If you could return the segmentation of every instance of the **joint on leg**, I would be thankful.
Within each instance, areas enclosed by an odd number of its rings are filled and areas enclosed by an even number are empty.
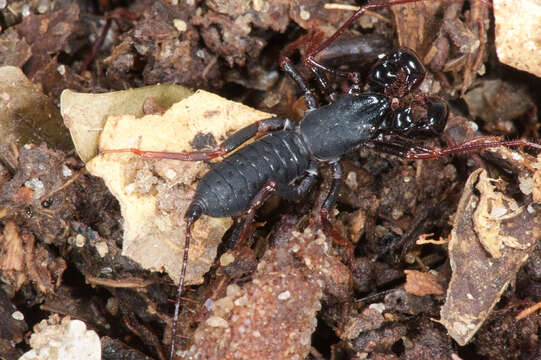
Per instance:
[[[243,245],[248,238],[250,234],[250,226],[254,219],[256,210],[267,197],[278,189],[278,184],[274,181],[269,181],[264,185],[252,200],[246,214],[244,221],[237,243],[235,247],[237,248]]]
[[[332,162],[332,167],[333,179],[335,179],[339,180],[342,178],[343,174],[343,169],[339,162],[337,161],[333,163]]]
[[[282,57],[281,62],[281,66],[284,72],[286,72],[296,83],[299,88],[303,91],[308,110],[309,109],[316,109],[316,100],[309,87],[305,81],[293,66],[291,63],[290,59],[286,57]]]

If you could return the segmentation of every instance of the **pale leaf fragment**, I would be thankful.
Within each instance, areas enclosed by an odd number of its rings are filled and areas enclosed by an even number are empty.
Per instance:
[[[520,248],[524,249],[524,246],[512,237],[504,234],[501,229],[501,225],[502,221],[510,219],[519,215],[524,210],[519,207],[514,199],[496,191],[490,180],[485,172],[481,172],[476,187],[481,194],[473,218],[474,224],[474,228],[481,243],[487,252],[488,252],[495,258],[501,257],[501,251],[503,244],[515,248]]]
[[[158,159],[144,160],[131,153],[108,153],[96,157],[87,164],[87,169],[94,175],[102,177],[110,190],[120,202],[124,223],[124,239],[122,255],[127,256],[140,263],[142,267],[153,270],[165,270],[178,283],[181,260],[184,252],[185,232],[184,214],[193,196],[198,180],[210,167],[203,162],[188,162]],[[197,137],[218,144],[231,133],[257,120],[270,117],[270,115],[203,91],[198,91],[193,95],[175,104],[162,115],[149,115],[139,118],[130,115],[109,117],[100,138],[100,150],[107,149],[137,148],[141,150],[179,152],[194,151],[192,145]],[[218,219],[204,216],[193,225],[186,280],[188,284],[199,283],[214,261],[217,246],[231,223],[230,218]]]
[[[537,157],[536,168],[533,175],[533,180],[532,193],[533,201],[536,203],[541,203],[541,155],[540,153]]]
[[[146,99],[153,98],[160,107],[166,108],[192,94],[191,90],[178,85],[155,85],[138,88],[99,94],[78,93],[71,90],[63,90],[60,99],[60,111],[65,124],[69,131],[79,157],[86,162],[98,154],[98,144],[99,136],[109,115],[125,115],[129,114],[139,117],[143,116],[144,103]]]

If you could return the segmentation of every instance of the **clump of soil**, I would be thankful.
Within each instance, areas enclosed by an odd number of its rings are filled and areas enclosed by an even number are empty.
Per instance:
[[[185,288],[177,335],[177,354],[184,358],[219,358],[319,359],[532,359],[541,355],[539,301],[541,295],[540,194],[540,163],[533,152],[502,148],[430,160],[409,161],[362,147],[342,158],[344,177],[333,218],[333,232],[320,225],[319,211],[333,180],[325,165],[311,194],[297,202],[272,198],[258,211],[250,243],[235,247],[242,223],[226,224],[216,259],[205,260],[209,272],[197,278],[202,284]],[[305,53],[332,33],[353,14],[346,6],[319,1],[254,0],[120,1],[0,1],[0,70],[14,81],[0,80],[0,118],[3,141],[0,148],[0,353],[4,359],[17,359],[28,350],[28,333],[39,322],[68,324],[70,318],[85,321],[86,328],[99,334],[102,359],[167,359],[176,286],[168,275],[148,269],[122,253],[124,237],[120,205],[101,180],[89,174],[71,144],[57,107],[63,89],[89,93],[103,93],[161,83],[204,89],[277,116],[300,119],[305,109],[302,93],[280,69],[280,53],[287,55],[314,89],[320,106],[330,102],[302,61]],[[423,146],[445,146],[481,135],[538,138],[541,79],[500,64],[495,52],[491,8],[485,0],[409,3],[365,14],[319,59],[327,65],[361,72],[362,83],[380,54],[404,45],[414,50],[428,69],[420,91],[450,102],[450,115],[443,136],[422,141]],[[140,159],[141,185],[151,197],[160,183],[164,191],[178,190],[178,198],[186,202],[184,185],[165,183],[159,166],[144,165]],[[153,97],[146,99],[137,116],[167,113],[162,101]],[[224,139],[205,133],[189,143],[191,147],[207,149]],[[348,80],[330,76],[326,79],[339,95],[350,87]],[[347,248],[336,243],[333,233],[349,240],[355,249],[352,262]],[[96,121],[88,130],[100,133],[103,123]]]

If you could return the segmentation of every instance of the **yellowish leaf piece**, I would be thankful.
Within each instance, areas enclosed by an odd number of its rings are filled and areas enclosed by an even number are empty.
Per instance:
[[[474,224],[474,228],[481,243],[487,252],[488,252],[495,258],[501,257],[501,249],[503,245],[509,246],[515,248],[525,248],[515,239],[504,234],[500,229],[502,221],[510,219],[519,215],[523,210],[514,199],[496,191],[489,178],[486,172],[481,172],[476,187],[479,191],[481,195],[475,212],[473,218]]]
[[[143,109],[145,101],[152,97],[158,105],[165,109],[192,94],[191,90],[179,85],[158,84],[139,88],[97,94],[85,93],[79,93],[68,89],[63,91],[60,97],[60,112],[66,126],[69,130],[73,143],[80,158],[85,162],[97,155],[99,137],[108,116],[113,115],[125,115],[129,114],[139,117],[144,115]]]
[[[49,147],[69,151],[73,148],[67,132],[62,123],[62,119],[57,107],[51,99],[43,93],[41,87],[29,80],[20,68],[13,66],[0,66],[0,144],[14,143],[18,146],[31,143],[38,143],[46,142]],[[1,47],[0,54],[5,48]]]
[[[205,162],[187,162],[163,159],[145,160],[132,153],[107,153],[94,157],[87,165],[88,172],[103,178],[109,189],[119,201],[124,221],[124,232],[123,255],[128,256],[145,268],[153,270],[164,270],[178,283],[185,242],[185,230],[184,214],[193,197],[198,181],[210,168]],[[141,150],[176,152],[186,152],[196,150],[190,145],[198,142],[194,139],[201,139],[210,144],[218,144],[233,132],[258,120],[273,116],[204,91],[197,91],[195,94],[175,104],[162,115],[147,115],[137,119],[134,115],[110,116],[107,120],[100,138],[100,150],[109,149],[137,148]],[[231,218],[218,219],[204,216],[193,225],[186,280],[187,284],[199,283],[214,261],[218,244],[231,224]]]

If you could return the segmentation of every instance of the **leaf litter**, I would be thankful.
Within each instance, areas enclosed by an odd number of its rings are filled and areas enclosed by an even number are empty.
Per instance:
[[[271,304],[297,299],[302,292],[311,295],[297,302],[308,311],[303,318],[283,307],[260,306],[275,327],[282,318],[306,340],[318,321],[309,349],[304,342],[293,345],[295,354],[320,358],[465,358],[483,355],[495,360],[539,355],[538,312],[516,321],[518,313],[539,298],[540,260],[539,247],[527,247],[532,213],[540,200],[538,165],[524,152],[499,149],[465,157],[410,163],[363,149],[343,160],[348,180],[339,197],[336,223],[357,246],[356,269],[351,273],[337,263],[334,252],[321,253],[316,266],[304,264],[297,255],[283,263],[299,280],[266,263],[288,279],[290,290],[277,286],[259,294]],[[161,82],[175,82],[209,89],[286,117],[297,96],[296,87],[277,69],[279,49],[312,27],[329,34],[351,14],[340,10],[325,10],[325,1],[227,2],[213,0],[173,2],[139,0],[127,8],[108,9],[106,0],[100,13],[80,5],[51,2],[44,8],[40,2],[11,2],[2,10],[1,63],[21,67],[55,104],[62,89],[99,93]],[[104,360],[114,354],[142,359],[163,357],[158,336],[163,330],[166,343],[171,310],[166,303],[173,289],[167,277],[143,269],[121,253],[122,231],[118,206],[99,180],[80,170],[83,165],[69,152],[65,155],[42,146],[3,146],[0,150],[2,250],[11,254],[3,264],[1,298],[24,313],[22,320],[14,307],[4,307],[6,316],[21,325],[37,323],[32,306],[41,303],[42,310],[80,318],[100,333]],[[457,104],[458,93],[466,98],[470,117],[451,116],[444,137],[447,143],[477,135],[477,124],[485,133],[537,137],[537,80],[498,65],[493,58],[486,1],[459,1],[418,5],[384,10],[376,18],[368,16],[352,34],[362,37],[362,45],[383,38],[387,49],[395,47],[389,20],[394,12],[400,45],[414,47],[431,71],[422,87]],[[311,229],[311,204],[319,203],[313,193],[304,201],[294,204],[272,200],[261,211],[253,249],[229,250],[220,259],[220,264],[205,276],[205,286],[188,288],[182,314],[182,335],[190,337],[195,331],[222,339],[226,328],[240,330],[227,311],[230,298],[239,292],[227,292],[228,285],[244,294],[259,288],[251,279],[275,280],[255,270],[260,258],[273,259],[275,248],[288,249],[283,240],[297,237],[281,228]],[[185,167],[133,159],[127,188],[144,196],[167,194],[154,203],[163,213],[176,212],[167,224],[182,220],[181,203],[188,201],[193,181],[183,186],[168,180],[169,168],[187,178]],[[455,268],[449,267],[445,242],[414,245],[420,235],[431,233],[443,238],[468,233],[477,245],[473,266],[485,259],[508,265],[485,294],[472,300],[456,284],[469,264],[461,262],[456,245],[451,246]],[[476,304],[472,311],[453,307],[459,329],[480,326],[472,347],[461,348],[450,339],[445,328],[429,319],[438,317],[443,295],[419,295],[437,283],[448,289],[449,305],[465,297]],[[111,12],[127,9],[136,15],[129,25],[116,21],[85,72],[79,67]],[[468,174],[476,167],[487,168],[487,183],[475,182],[464,196],[486,197],[477,215],[456,206]],[[97,130],[102,130],[104,117],[90,101],[81,98],[80,103],[88,103],[86,130],[90,145],[85,161],[97,153]],[[23,331],[5,332],[3,326],[0,347],[11,359],[20,356]],[[167,108],[156,95],[135,102],[137,114],[159,114]],[[219,143],[222,139],[202,132],[195,145]],[[336,265],[329,271],[338,281],[325,285],[325,260]],[[489,281],[473,276],[459,283],[465,287]],[[224,248],[239,229],[234,224],[224,236]],[[174,244],[181,249],[183,227],[179,225]],[[324,172],[317,193],[329,190]],[[523,257],[508,255],[528,252],[528,259],[519,271]],[[504,84],[479,78],[486,72]],[[276,330],[271,340],[294,332]],[[380,52],[373,50],[361,57],[375,59]],[[74,273],[83,278],[81,286],[74,286]],[[256,345],[264,339],[247,338],[246,344]],[[305,279],[324,279],[316,287]],[[235,344],[237,340],[224,336],[224,344]],[[278,207],[281,215],[277,223],[272,217]],[[141,145],[145,140],[136,138],[128,144]],[[50,199],[41,199],[38,194],[53,194]],[[213,346],[200,337],[197,344],[205,345]],[[184,349],[197,342],[184,340]],[[486,317],[474,311],[486,309]],[[475,333],[468,329],[462,339]],[[25,258],[36,262],[21,265]]]

